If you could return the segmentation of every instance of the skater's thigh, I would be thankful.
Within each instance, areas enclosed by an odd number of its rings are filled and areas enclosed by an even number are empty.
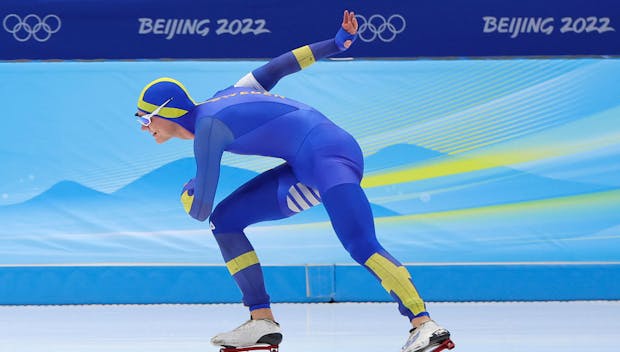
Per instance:
[[[245,228],[249,225],[263,221],[276,220],[288,217],[320,203],[320,197],[316,191],[299,183],[289,164],[286,163],[267,171],[257,176],[240,187],[217,205],[210,218],[212,226],[219,230],[237,230]]]

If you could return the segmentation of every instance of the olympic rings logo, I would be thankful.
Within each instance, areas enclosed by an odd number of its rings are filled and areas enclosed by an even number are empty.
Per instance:
[[[394,40],[396,36],[404,31],[406,27],[406,20],[401,14],[392,14],[387,20],[384,16],[377,14],[370,16],[367,20],[364,16],[357,14],[355,16],[359,24],[358,31],[358,35],[361,40],[365,42],[371,42],[378,38],[384,42],[390,42]]]
[[[27,15],[22,19],[18,14],[10,14],[5,16],[2,23],[4,28],[8,33],[12,34],[15,39],[20,42],[25,42],[32,38],[39,42],[44,42],[50,39],[51,35],[59,31],[61,27],[61,19],[56,15],[50,14],[41,19],[38,15],[32,14]]]

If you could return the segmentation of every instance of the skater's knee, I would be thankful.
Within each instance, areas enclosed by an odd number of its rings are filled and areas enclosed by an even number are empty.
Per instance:
[[[238,215],[231,211],[227,211],[225,204],[219,204],[213,211],[210,217],[210,227],[214,234],[222,233],[239,232],[243,230],[246,226],[238,219]]]

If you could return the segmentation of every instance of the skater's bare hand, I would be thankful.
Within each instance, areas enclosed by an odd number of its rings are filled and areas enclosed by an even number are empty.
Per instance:
[[[352,35],[356,35],[358,28],[358,24],[357,20],[353,11],[349,12],[350,11],[346,10],[344,12],[342,24],[342,28],[348,33]],[[352,42],[351,40],[346,40],[344,43],[345,48],[349,48],[351,46]]]

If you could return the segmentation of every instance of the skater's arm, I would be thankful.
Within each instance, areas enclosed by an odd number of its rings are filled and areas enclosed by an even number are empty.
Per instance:
[[[219,177],[221,159],[225,148],[233,139],[232,133],[225,124],[219,120],[212,118],[204,118],[199,120],[196,124],[194,146],[194,151],[197,168],[196,178],[186,184],[181,199],[185,209],[192,217],[200,221],[206,220],[211,213]]]
[[[304,46],[288,52],[277,57],[243,77],[240,81],[235,84],[236,87],[248,87],[256,89],[270,91],[280,79],[288,75],[299,71],[313,64],[317,60],[337,54],[348,49],[356,37],[358,24],[354,13],[345,10],[341,27],[334,38]]]

